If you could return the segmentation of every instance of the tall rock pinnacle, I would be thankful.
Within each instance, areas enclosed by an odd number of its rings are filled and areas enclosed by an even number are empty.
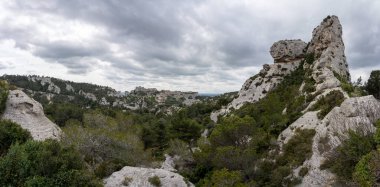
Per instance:
[[[339,20],[337,16],[328,16],[323,20],[319,26],[315,28],[313,32],[312,39],[309,44],[307,49],[307,53],[313,53],[317,60],[314,64],[313,69],[320,69],[326,67],[337,73],[348,80],[350,80],[350,75],[348,71],[348,66],[346,61],[346,57],[344,52],[345,48],[342,37],[342,27]]]

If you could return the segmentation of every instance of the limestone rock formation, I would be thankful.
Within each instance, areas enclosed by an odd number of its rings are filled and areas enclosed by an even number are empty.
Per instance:
[[[23,128],[29,131],[35,140],[56,139],[60,139],[62,132],[60,128],[55,124],[48,119],[44,114],[43,109],[41,104],[32,99],[27,95],[23,92],[19,90],[11,90],[9,92],[8,99],[6,104],[6,108],[3,114],[2,119],[7,119],[15,122],[19,124]]]
[[[306,43],[301,40],[281,40],[277,42],[276,42],[272,45],[270,49],[270,53],[273,58],[275,62],[279,63],[280,62],[288,62],[303,58],[305,53],[304,51],[307,45]]]
[[[218,115],[222,115],[228,113],[232,108],[239,109],[245,102],[253,103],[266,96],[266,92],[275,88],[275,85],[281,82],[281,77],[289,73],[297,67],[300,61],[304,60],[303,66],[310,74],[315,90],[311,93],[304,93],[302,88],[305,84],[305,80],[299,89],[301,95],[313,95],[312,101],[308,102],[308,106],[302,111],[302,116],[295,121],[283,131],[279,135],[277,141],[281,151],[282,146],[285,144],[295,135],[296,129],[313,129],[317,132],[313,138],[312,149],[312,156],[305,161],[302,165],[292,171],[295,176],[299,176],[298,174],[301,168],[308,168],[308,173],[303,177],[300,186],[332,186],[336,180],[335,175],[327,170],[321,170],[320,166],[337,147],[347,138],[349,130],[371,133],[375,132],[374,122],[380,118],[380,101],[371,96],[355,97],[350,98],[349,94],[344,91],[341,86],[343,81],[350,81],[350,76],[344,50],[344,45],[342,37],[342,27],[337,16],[328,16],[323,20],[319,26],[314,29],[311,41],[305,46],[301,40],[287,40],[274,43],[271,48],[270,52],[276,63],[271,65],[264,65],[259,74],[247,80],[239,92],[239,96],[226,106],[220,110],[212,113],[211,119],[216,121]],[[344,100],[342,104],[332,109],[323,119],[319,119],[317,115],[319,111],[312,111],[310,110],[317,101],[328,94],[333,91],[343,93]],[[288,70],[279,74],[277,66],[285,67]],[[272,79],[267,79],[269,74]],[[264,81],[260,82],[262,78]]]
[[[313,139],[312,150],[312,157],[304,162],[302,166],[295,170],[295,174],[298,174],[299,168],[304,167],[309,168],[309,171],[307,175],[303,177],[301,186],[329,186],[333,184],[335,180],[335,176],[327,170],[321,170],[320,167],[323,162],[332,151],[347,137],[349,130],[360,131],[366,133],[374,133],[376,129],[373,124],[378,119],[380,119],[380,101],[376,100],[373,96],[360,97],[348,98],[342,103],[340,107],[336,107],[327,114],[323,120],[318,119],[315,111],[308,112],[292,124],[285,130],[281,133],[278,139],[280,146],[286,143],[294,134],[296,128],[305,129],[315,129],[316,133]]]
[[[106,178],[103,182],[105,187],[118,187],[127,186],[126,184],[127,182],[124,183],[125,180],[128,180],[128,186],[136,187],[134,186],[155,187],[149,182],[149,178],[156,176],[160,179],[161,186],[170,187],[183,187],[194,186],[192,183],[186,182],[182,176],[176,173],[162,169],[158,169],[146,168],[134,167],[126,166],[119,171],[113,173],[110,177]]]
[[[273,44],[270,50],[270,53],[274,59],[275,63],[273,64],[264,64],[262,70],[256,75],[246,80],[242,87],[238,93],[238,97],[234,99],[231,103],[221,109],[217,111],[212,112],[210,118],[216,123],[218,116],[227,114],[233,109],[238,109],[246,103],[253,103],[265,97],[268,92],[272,90],[282,81],[284,76],[288,75],[298,67],[303,59],[305,55],[306,43],[301,40],[282,40]]]

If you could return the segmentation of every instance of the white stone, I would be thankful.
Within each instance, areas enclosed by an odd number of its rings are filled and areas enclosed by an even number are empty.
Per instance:
[[[190,183],[186,183],[184,178],[180,175],[176,173],[162,169],[143,168],[139,167],[134,167],[126,166],[119,171],[113,173],[110,177],[106,178],[103,182],[105,187],[124,187],[123,182],[125,179],[127,177],[132,179],[128,186],[135,187],[155,187],[148,181],[150,177],[158,176],[160,180],[163,187],[186,187],[191,186],[189,187],[195,186]]]
[[[6,108],[2,116],[2,119],[7,119],[19,124],[23,128],[29,131],[35,140],[56,139],[60,139],[62,132],[60,128],[55,124],[48,119],[44,114],[43,109],[41,104],[30,98],[30,97],[20,90],[10,90],[9,92],[8,99],[6,104]]]

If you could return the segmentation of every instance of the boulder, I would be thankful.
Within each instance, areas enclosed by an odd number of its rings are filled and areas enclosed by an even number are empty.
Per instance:
[[[304,51],[307,45],[304,41],[297,39],[299,40],[281,40],[273,44],[270,49],[270,53],[273,58],[275,62],[279,63],[280,62],[288,62],[303,58],[304,56]]]
[[[186,182],[184,178],[180,175],[176,173],[167,170],[161,169],[134,167],[126,166],[119,171],[115,172],[110,176],[103,181],[105,187],[120,187],[125,186],[138,187],[142,186],[147,187],[156,187],[149,182],[149,178],[157,176],[160,180],[161,186],[168,187],[182,187],[195,186],[189,182]]]
[[[44,113],[42,105],[30,97],[20,90],[10,90],[6,104],[6,108],[2,116],[2,119],[10,120],[18,124],[23,128],[30,132],[34,140],[60,139],[62,132],[60,128],[46,117]]]

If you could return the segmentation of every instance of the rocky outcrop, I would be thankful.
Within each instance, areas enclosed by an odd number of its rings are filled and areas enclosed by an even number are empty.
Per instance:
[[[376,120],[380,119],[380,102],[371,96],[349,98],[348,94],[340,87],[341,83],[338,79],[344,79],[349,80],[350,76],[348,72],[348,67],[344,53],[344,44],[342,38],[342,27],[336,16],[327,16],[322,22],[313,32],[313,37],[307,49],[307,54],[313,54],[315,58],[314,62],[309,66],[312,70],[312,76],[316,83],[316,90],[313,94],[318,94],[305,110],[303,115],[280,134],[278,141],[280,147],[293,137],[296,129],[315,129],[316,133],[313,138],[312,149],[312,157],[305,161],[303,165],[292,171],[297,177],[301,167],[308,167],[308,173],[303,177],[300,186],[331,186],[336,181],[335,175],[327,170],[321,170],[320,166],[341,142],[348,137],[348,130],[359,131],[365,134],[372,133],[376,130],[373,124]],[[308,111],[322,95],[325,95],[334,90],[344,93],[345,100],[340,106],[333,109],[322,119],[318,119],[317,115],[318,111]]]
[[[303,129],[315,129],[316,133],[313,139],[312,150],[312,157],[304,162],[302,166],[294,170],[294,174],[298,175],[299,168],[304,167],[308,168],[309,170],[308,174],[303,177],[302,184],[299,186],[329,186],[333,184],[335,180],[335,176],[327,170],[321,170],[320,167],[329,154],[347,138],[349,130],[358,131],[362,132],[366,134],[375,132],[376,129],[373,124],[374,124],[376,120],[380,119],[380,102],[372,96],[363,96],[365,97],[348,98],[342,103],[340,107],[336,107],[332,110],[320,121],[317,116],[317,111],[313,111],[307,112],[300,118],[292,124],[285,130],[281,133],[278,139],[280,146],[284,144],[294,136],[296,128]]]
[[[210,117],[215,123],[220,115],[224,115],[228,113],[233,109],[238,109],[246,103],[253,103],[265,97],[268,92],[272,90],[282,81],[284,76],[288,75],[298,67],[301,63],[304,58],[306,43],[300,40],[282,40],[273,44],[270,50],[270,52],[275,62],[274,64],[264,64],[262,70],[256,75],[246,80],[242,87],[238,93],[238,97],[234,98],[232,102],[218,110],[211,113]]]
[[[19,90],[11,90],[9,92],[8,99],[6,104],[6,108],[3,114],[2,119],[7,119],[15,122],[19,124],[23,128],[29,131],[35,140],[56,139],[60,139],[62,132],[60,128],[55,124],[48,119],[44,114],[43,109],[41,104],[32,99],[27,95],[23,92]]]
[[[304,41],[300,40],[281,40],[277,42],[276,42],[272,45],[270,49],[270,53],[276,63],[285,62],[290,62],[298,59],[302,59],[304,57],[305,51],[304,51],[307,45]]]
[[[158,169],[146,168],[134,167],[126,166],[119,171],[113,173],[110,177],[106,178],[103,182],[105,187],[114,187],[131,186],[136,187],[134,186],[155,187],[149,182],[149,178],[157,176],[160,180],[161,186],[170,187],[182,187],[195,186],[189,182],[186,182],[184,178],[180,175],[176,173],[162,169]]]
[[[345,48],[342,37],[342,26],[337,16],[328,16],[323,20],[319,26],[314,29],[312,38],[307,49],[307,53],[313,54],[318,58],[314,64],[313,69],[315,70],[323,68],[327,68],[337,73],[341,76],[349,80],[350,79],[350,75],[348,70],[348,66],[346,62],[346,57],[344,51]]]
[[[348,67],[344,51],[344,44],[342,38],[342,27],[337,16],[329,16],[324,19],[320,25],[314,29],[312,39],[308,45],[306,43],[300,40],[282,40],[274,43],[270,49],[270,53],[274,59],[275,63],[270,65],[265,64],[260,72],[246,81],[239,92],[237,97],[228,105],[219,110],[212,113],[210,117],[213,121],[217,122],[218,116],[227,114],[233,109],[238,109],[246,103],[253,103],[266,96],[267,92],[273,89],[280,83],[284,76],[290,74],[293,70],[297,68],[301,61],[305,59],[308,56],[316,59],[309,64],[305,64],[304,66],[312,69],[312,76],[316,83],[316,89],[315,93],[322,92],[327,89],[332,89],[340,87],[341,83],[337,76],[342,79],[350,80],[350,76],[348,71]]]

